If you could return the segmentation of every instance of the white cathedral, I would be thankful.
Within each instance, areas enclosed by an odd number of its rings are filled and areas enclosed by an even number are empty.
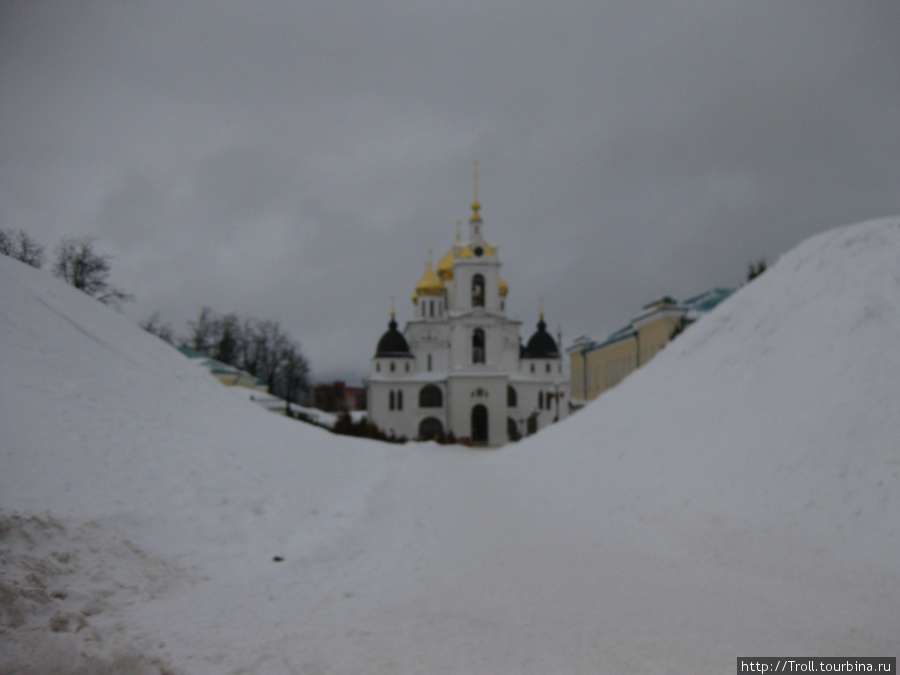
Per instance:
[[[417,283],[413,296],[414,316],[400,333],[393,310],[388,328],[379,341],[366,384],[368,416],[382,431],[411,439],[439,439],[451,433],[457,440],[481,446],[498,446],[516,440],[568,415],[568,383],[557,341],[547,332],[542,310],[536,331],[523,347],[519,335],[520,321],[506,318],[507,285],[501,278],[498,250],[484,239],[476,183],[468,241],[462,242],[458,230],[456,243],[440,260],[435,271],[429,259],[424,277]]]

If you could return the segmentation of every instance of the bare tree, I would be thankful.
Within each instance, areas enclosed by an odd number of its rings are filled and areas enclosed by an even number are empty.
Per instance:
[[[22,230],[10,230],[0,231],[0,254],[6,255],[39,269],[45,260],[44,248]]]
[[[239,366],[241,351],[240,345],[243,340],[240,321],[234,313],[217,318],[215,322],[215,330],[216,340],[211,356],[217,360],[227,364]]]
[[[191,335],[183,342],[197,351],[229,365],[243,368],[242,361],[246,349],[245,345],[244,326],[236,314],[230,314],[222,316],[216,316],[210,308],[203,307],[196,321],[190,321]]]
[[[285,399],[286,411],[290,411],[290,402],[300,403],[301,394],[309,389],[308,377],[309,373],[308,363],[301,353],[298,346],[289,341],[284,351],[281,365],[270,388],[271,391]]]
[[[110,271],[109,256],[96,253],[94,249],[95,237],[82,237],[80,238],[63,238],[57,248],[53,271],[54,275],[104,303],[120,309],[120,302],[133,300],[133,296],[110,285],[108,279]]]
[[[175,340],[174,333],[170,324],[162,322],[160,312],[157,311],[148,319],[139,323],[143,329],[157,336],[170,344],[175,345]]]
[[[241,338],[237,347],[238,357],[243,369],[254,376],[257,372],[256,353],[253,342],[253,337],[256,331],[257,320],[247,317],[242,320],[240,324],[240,334]]]
[[[283,362],[289,341],[287,337],[281,330],[278,322],[262,321],[256,324],[256,331],[252,337],[253,345],[253,366],[257,372],[248,371],[264,380],[272,393],[276,376]]]
[[[184,341],[186,345],[203,354],[210,354],[214,346],[216,339],[216,334],[215,319],[210,308],[203,306],[196,322],[192,321],[188,323],[192,331],[190,336]]]
[[[747,282],[751,281],[766,271],[767,267],[765,258],[760,258],[755,265],[751,262],[748,269]]]

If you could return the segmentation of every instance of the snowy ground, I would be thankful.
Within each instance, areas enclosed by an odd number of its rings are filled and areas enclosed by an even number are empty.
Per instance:
[[[0,258],[0,673],[165,673],[198,675],[252,673],[733,673],[736,656],[896,656],[900,647],[900,402],[900,218],[836,229],[807,241],[683,334],[652,362],[575,416],[522,442],[493,452],[424,444],[390,445],[342,437],[267,412],[222,387],[172,349],[100,304],[37,270]]]

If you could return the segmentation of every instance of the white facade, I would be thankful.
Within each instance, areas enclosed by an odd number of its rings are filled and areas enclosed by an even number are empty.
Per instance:
[[[414,315],[401,334],[392,315],[388,330],[379,341],[367,384],[368,418],[385,432],[411,439],[433,438],[452,433],[458,440],[495,447],[533,432],[567,415],[569,382],[556,341],[549,334],[541,317],[537,331],[523,348],[518,334],[521,322],[505,317],[507,287],[499,275],[501,265],[496,250],[484,240],[476,195],[467,243],[459,240],[440,261],[436,273],[430,263],[413,296]]]

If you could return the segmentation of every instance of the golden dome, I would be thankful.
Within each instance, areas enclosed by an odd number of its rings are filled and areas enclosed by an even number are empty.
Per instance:
[[[508,293],[508,286],[506,282],[501,278],[499,278],[499,293],[501,297],[505,297]]]
[[[444,289],[442,282],[436,276],[430,263],[428,262],[425,275],[417,284],[413,297],[414,303],[420,295],[434,295],[439,296],[443,295]]]
[[[452,247],[439,261],[437,267],[437,275],[442,280],[449,280],[453,278],[453,273],[452,269],[455,259]]]

